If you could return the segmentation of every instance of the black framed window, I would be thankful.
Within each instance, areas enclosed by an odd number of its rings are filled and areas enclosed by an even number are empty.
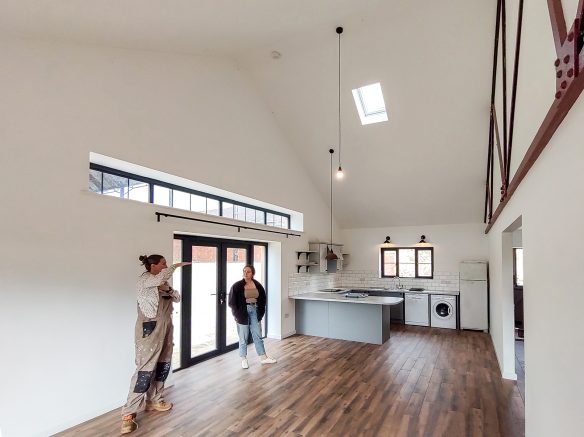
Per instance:
[[[290,215],[206,193],[168,183],[96,164],[90,163],[89,174],[89,191],[105,195],[151,203],[164,206],[243,221],[281,228],[290,229]]]
[[[396,248],[381,248],[381,277],[421,278],[433,279],[434,263],[433,248],[422,247],[408,248],[394,247]]]

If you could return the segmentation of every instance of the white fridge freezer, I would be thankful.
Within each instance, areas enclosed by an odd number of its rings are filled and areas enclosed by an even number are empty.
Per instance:
[[[470,329],[487,331],[489,327],[489,319],[488,314],[489,310],[488,295],[488,266],[487,262],[475,261],[464,261],[460,263],[460,325],[461,329]]]

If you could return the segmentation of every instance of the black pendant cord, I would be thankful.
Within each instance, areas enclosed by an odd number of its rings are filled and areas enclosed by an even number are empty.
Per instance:
[[[339,151],[338,164],[339,162],[338,171],[342,173],[341,156],[342,145],[341,142],[341,35],[343,31],[343,27],[337,27],[336,31],[338,35],[338,143]]]
[[[342,27],[340,31],[337,28],[338,38],[338,133],[339,155],[339,169],[341,169],[341,109],[341,37]]]

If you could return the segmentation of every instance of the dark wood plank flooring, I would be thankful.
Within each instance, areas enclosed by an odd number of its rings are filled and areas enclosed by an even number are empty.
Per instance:
[[[251,345],[249,354],[250,370],[241,369],[237,350],[175,374],[175,385],[167,390],[166,398],[176,404],[172,411],[142,413],[138,415],[139,429],[131,435],[152,437],[165,436],[234,436],[238,435],[271,436],[289,435],[298,436],[456,436],[515,437],[524,436],[524,404],[515,383],[501,378],[490,337],[485,333],[398,325],[392,327],[392,337],[383,346],[305,336],[294,336],[281,341],[267,340],[267,351],[279,359],[277,365],[261,366]],[[113,436],[119,433],[120,413],[118,409],[64,432],[59,436]]]

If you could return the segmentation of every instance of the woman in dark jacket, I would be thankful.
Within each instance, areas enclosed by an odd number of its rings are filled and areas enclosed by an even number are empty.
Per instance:
[[[260,323],[265,313],[266,303],[266,293],[264,287],[257,281],[253,279],[255,273],[255,269],[253,265],[246,265],[243,270],[243,279],[233,284],[230,291],[228,299],[228,304],[231,309],[236,322],[239,338],[239,354],[242,360],[242,368],[248,369],[249,365],[247,359],[247,346],[250,330],[252,335],[253,341],[258,355],[262,364],[272,364],[277,362],[277,360],[266,355],[264,344],[261,333]]]

